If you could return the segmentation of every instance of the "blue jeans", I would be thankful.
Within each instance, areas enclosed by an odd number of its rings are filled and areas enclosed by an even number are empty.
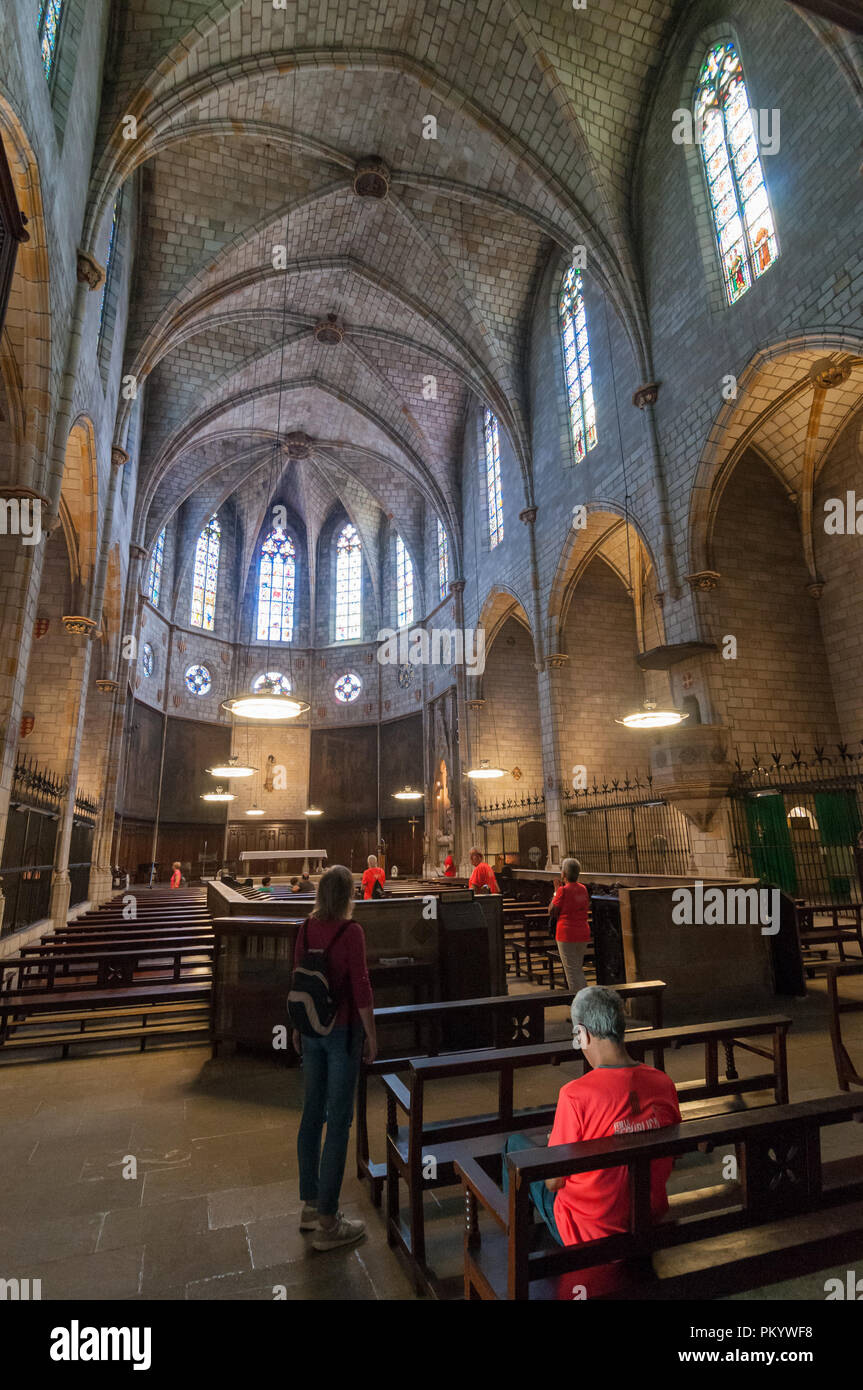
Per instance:
[[[549,1191],[543,1179],[530,1183],[530,1196],[534,1207],[558,1244],[564,1244],[557,1229],[554,1214],[554,1206],[555,1194]],[[506,1154],[537,1148],[524,1134],[516,1133],[508,1137],[504,1148],[503,1165],[503,1180],[502,1185],[504,1194],[508,1196],[509,1179]]]
[[[301,1201],[318,1205],[319,1215],[336,1215],[344,1172],[362,1051],[364,1029],[357,1023],[351,1028],[337,1027],[326,1037],[302,1037],[302,1063],[304,1078],[304,1107],[298,1137],[298,1152]],[[327,1131],[322,1153],[321,1144],[325,1122]]]

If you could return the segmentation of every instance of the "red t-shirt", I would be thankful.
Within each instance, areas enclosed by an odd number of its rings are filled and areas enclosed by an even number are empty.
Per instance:
[[[600,1067],[565,1085],[560,1092],[549,1147],[662,1128],[679,1123],[681,1118],[675,1085],[665,1073],[644,1064],[618,1068]],[[555,1196],[554,1209],[556,1226],[565,1245],[576,1244],[629,1230],[629,1186],[626,1166],[571,1175]],[[651,1207],[654,1221],[668,1209],[666,1186],[674,1161],[670,1158],[654,1160],[651,1166]]]
[[[364,872],[361,879],[364,899],[371,899],[374,885],[377,880],[383,885],[385,882],[385,872],[380,866],[368,867]]]
[[[445,858],[444,865],[444,876],[455,876],[455,867],[453,857],[449,855]]]
[[[566,942],[585,942],[590,940],[590,929],[588,921],[588,913],[590,902],[588,891],[582,882],[566,882],[557,888],[552,901],[552,907],[560,906],[555,933],[555,940]]]
[[[364,932],[359,922],[351,921],[337,943],[328,953],[328,972],[333,998],[339,1000],[334,1026],[345,1027],[359,1020],[359,1008],[373,1007],[373,995],[367,969]],[[311,916],[297,934],[294,958],[295,965],[300,963],[304,949],[324,949],[331,943],[343,924],[324,921]]]
[[[493,871],[489,865],[483,861],[474,868],[469,881],[469,888],[476,889],[488,887],[489,891],[497,894],[499,890]]]
[[[170,888],[178,888],[181,884],[182,875],[180,870],[174,870],[171,877],[170,884]]]

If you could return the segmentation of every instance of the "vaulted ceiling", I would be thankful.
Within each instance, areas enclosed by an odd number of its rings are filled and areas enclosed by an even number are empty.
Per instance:
[[[200,493],[202,511],[241,488],[265,498],[286,463],[293,493],[314,535],[331,503],[377,508],[408,529],[424,502],[446,521],[459,559],[460,461],[466,405],[473,394],[499,414],[524,472],[525,506],[533,500],[524,353],[537,280],[550,255],[584,243],[598,276],[637,340],[643,318],[628,226],[628,188],[649,90],[679,6],[667,0],[622,5],[598,0],[577,11],[557,0],[376,0],[354,7],[341,0],[290,0],[283,11],[270,3],[134,0],[117,9],[89,225],[96,245],[118,188],[139,169],[141,200],[126,368],[147,385],[136,526],[148,541],[187,497]],[[358,160],[380,158],[390,174],[386,198],[358,197],[353,184]],[[274,462],[275,442],[299,430],[314,441],[309,460]],[[345,334],[336,346],[317,342],[314,325],[335,313]],[[124,116],[137,119],[137,138],[124,138]]]

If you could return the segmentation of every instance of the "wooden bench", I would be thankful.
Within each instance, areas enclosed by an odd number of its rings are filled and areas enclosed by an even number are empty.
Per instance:
[[[695,1120],[656,1131],[506,1155],[509,1184],[508,1199],[486,1170],[483,1157],[464,1152],[455,1165],[465,1190],[464,1284],[467,1299],[536,1299],[716,1299],[790,1277],[814,1273],[838,1262],[859,1258],[863,1236],[863,1156],[824,1164],[819,1153],[821,1129],[860,1117],[861,1098],[841,1095],[737,1116]],[[630,1213],[628,1232],[562,1248],[536,1226],[529,1191],[532,1182],[625,1165],[629,1171]],[[739,1180],[670,1198],[668,1217],[654,1223],[650,1208],[650,1165],[653,1160],[734,1146]],[[479,1233],[479,1209],[490,1217],[495,1230]],[[537,1250],[537,1233],[546,1247]]]
[[[368,1080],[370,1076],[406,1070],[415,1056],[433,1057],[449,1051],[458,1051],[444,1047],[444,1033],[451,1020],[467,1020],[476,1027],[476,1037],[491,1036],[491,1048],[545,1042],[546,1010],[570,1005],[574,996],[568,992],[543,992],[529,995],[506,995],[470,1000],[447,1001],[375,1009],[376,1026],[384,1032],[388,1026],[410,1025],[414,1031],[414,1041],[409,1053],[378,1057],[374,1063],[362,1065],[358,1085],[356,1111],[356,1157],[358,1178],[370,1180],[373,1203],[379,1206],[386,1172],[386,1163],[370,1160],[368,1129]],[[654,1029],[662,1027],[662,998],[666,985],[664,981],[655,980],[618,986],[618,991],[631,1012],[641,1011]]]
[[[863,1086],[863,1076],[857,1070],[851,1059],[843,1041],[841,1027],[841,1016],[848,1013],[863,1011],[863,998],[841,999],[839,991],[839,979],[853,976],[863,979],[863,961],[828,964],[826,968],[827,991],[829,1008],[829,1024],[831,1041],[839,1088],[847,1092],[851,1086]]]
[[[863,931],[861,924],[862,904],[836,904],[796,905],[796,917],[801,950],[807,953],[808,959],[803,959],[807,976],[814,976],[816,966],[811,958],[816,952],[824,961],[827,946],[836,945],[840,962],[846,961],[845,944],[855,942],[863,961]],[[819,916],[829,916],[831,921],[827,923],[816,923],[815,918]]]
[[[121,986],[134,983],[136,977],[149,971],[151,979],[161,963],[166,963],[171,972],[170,979],[181,980],[183,963],[197,971],[197,978],[203,978],[202,957],[210,971],[214,948],[212,944],[191,943],[172,947],[161,945],[118,950],[112,946],[103,950],[90,950],[82,954],[54,953],[48,955],[0,958],[0,977],[3,981],[3,988],[25,992],[31,989],[48,991],[80,987],[79,976],[91,976],[95,987]],[[8,970],[17,976],[17,984],[7,984],[5,975]],[[163,969],[159,978],[165,978]]]
[[[409,1259],[418,1288],[434,1291],[434,1276],[426,1265],[423,1192],[456,1183],[454,1163],[464,1141],[483,1140],[489,1153],[499,1152],[512,1131],[552,1126],[557,1103],[515,1111],[513,1102],[515,1072],[525,1068],[575,1062],[584,1074],[589,1064],[568,1042],[553,1042],[506,1049],[412,1060],[405,1083],[392,1073],[381,1076],[387,1101],[386,1176],[388,1241]],[[677,1084],[681,1106],[690,1102],[690,1113],[703,1112],[705,1100],[713,1110],[740,1107],[743,1095],[772,1090],[771,1104],[788,1103],[786,1037],[791,1021],[787,1016],[777,1015],[627,1033],[626,1048],[639,1060],[649,1053],[655,1066],[663,1068],[666,1051],[685,1046],[704,1046],[705,1055],[704,1078]],[[425,1119],[425,1091],[430,1082],[459,1080],[492,1073],[498,1075],[498,1102],[496,1112],[441,1122]],[[772,1060],[772,1070],[742,1079],[733,1063],[735,1047]],[[408,1198],[408,1225],[401,1223],[399,1182],[404,1181]],[[422,1172],[427,1151],[435,1158],[434,1177]],[[721,1045],[726,1055],[725,1078],[720,1079],[718,1053]],[[768,1036],[772,1041],[769,1049],[757,1046],[753,1039]],[[398,1125],[398,1110],[406,1116],[406,1127]]]
[[[104,1039],[113,1031],[116,1036],[141,1036],[141,1051],[152,1034],[147,1027],[147,1020],[158,1012],[160,1022],[170,1014],[175,1017],[196,1004],[192,1012],[201,1017],[192,1025],[195,1032],[205,1035],[209,1033],[210,982],[194,982],[137,984],[125,988],[85,989],[62,991],[0,993],[0,1057],[6,1049],[60,1045],[65,1058],[72,1043],[88,1040],[94,1035]],[[135,1033],[99,1028],[108,1018],[139,1016],[143,1021]],[[63,1016],[69,1021],[80,1020],[82,1029],[77,1033],[36,1033],[34,1029],[62,1022]],[[179,1024],[166,1031],[193,1031],[191,1025]]]
[[[172,932],[161,935],[131,933],[118,936],[86,937],[67,941],[43,938],[41,944],[21,947],[18,953],[19,957],[30,957],[37,958],[44,955],[79,956],[89,951],[103,952],[115,946],[118,950],[162,946],[168,948],[175,947],[209,946],[215,942],[212,932],[200,932],[179,933]]]

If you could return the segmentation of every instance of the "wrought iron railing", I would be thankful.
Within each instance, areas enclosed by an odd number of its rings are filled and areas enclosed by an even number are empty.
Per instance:
[[[510,821],[532,819],[544,812],[545,806],[545,797],[543,792],[531,793],[518,798],[514,797],[499,798],[478,807],[478,823],[482,825]]]
[[[62,777],[30,758],[16,763],[10,799],[11,809],[0,867],[5,903],[0,934],[13,932],[47,916],[49,911],[54,867],[54,856],[59,819],[69,785]],[[68,870],[71,884],[71,907],[86,900],[91,866],[93,832],[99,809],[98,800],[79,789],[75,795]]]

